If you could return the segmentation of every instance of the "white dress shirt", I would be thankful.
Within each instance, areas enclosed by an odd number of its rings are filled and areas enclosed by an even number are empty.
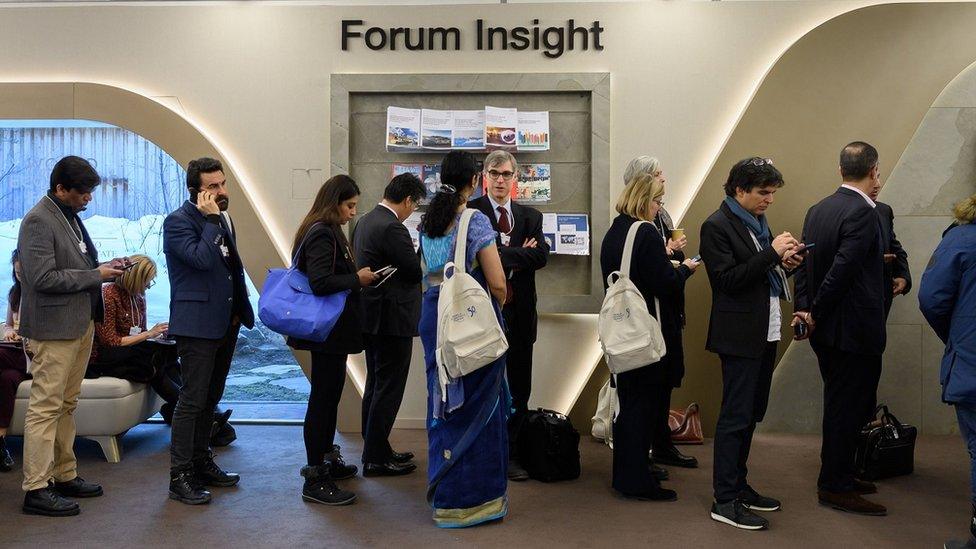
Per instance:
[[[866,194],[861,190],[853,186],[846,184],[842,184],[841,187],[854,191],[861,195],[869,205],[873,208],[877,207],[876,206],[875,202]]]

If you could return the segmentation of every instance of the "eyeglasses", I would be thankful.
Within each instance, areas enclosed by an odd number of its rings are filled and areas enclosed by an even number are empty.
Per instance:
[[[152,288],[155,284],[155,280],[151,280],[147,283],[146,288],[147,290]]]
[[[766,165],[773,165],[772,159],[766,158],[752,158],[748,163],[754,166],[759,167]]]
[[[665,202],[662,200],[654,200],[655,203],[662,207],[664,206]]]
[[[497,180],[500,178],[506,181],[510,180],[514,177],[515,173],[512,171],[508,171],[500,172],[496,170],[489,170],[485,173],[490,179]]]

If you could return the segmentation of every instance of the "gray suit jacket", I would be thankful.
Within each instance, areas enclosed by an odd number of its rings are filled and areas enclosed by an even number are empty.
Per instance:
[[[61,340],[81,337],[92,319],[91,290],[101,288],[102,280],[90,257],[81,251],[77,236],[66,223],[59,208],[48,197],[43,197],[22,220],[18,241],[22,271],[22,290],[20,336],[38,340]]]

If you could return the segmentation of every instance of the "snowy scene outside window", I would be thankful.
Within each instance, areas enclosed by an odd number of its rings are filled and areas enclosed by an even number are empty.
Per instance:
[[[90,161],[101,177],[101,183],[93,193],[93,201],[81,216],[103,260],[139,253],[147,255],[156,262],[159,271],[154,285],[147,293],[148,325],[168,320],[170,288],[162,244],[162,227],[165,216],[187,200],[186,175],[178,163],[159,147],[133,132],[107,124],[77,120],[0,120],[0,291],[0,310],[5,314],[11,278],[10,257],[16,246],[21,219],[48,190],[51,168],[61,157],[75,154]],[[302,402],[307,400],[309,384],[282,337],[267,329],[256,319],[257,324],[253,330],[242,329],[223,401]],[[253,307],[257,310],[258,293],[249,278],[248,285]]]

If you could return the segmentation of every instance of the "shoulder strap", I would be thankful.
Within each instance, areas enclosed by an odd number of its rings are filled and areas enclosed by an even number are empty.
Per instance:
[[[316,222],[311,225],[306,231],[298,247],[295,251],[293,255],[290,270],[293,270],[297,268],[297,264],[298,258],[304,245],[313,229],[317,226],[322,224],[322,222]],[[338,248],[335,253],[338,254]]]
[[[455,272],[465,273],[466,253],[466,243],[469,224],[471,219],[476,213],[475,209],[467,208],[462,212],[457,231],[454,261],[454,266]]]
[[[641,225],[649,222],[641,220],[638,220],[630,226],[626,238],[621,261],[620,271],[621,275],[629,277],[631,276],[630,266],[633,253],[633,249],[637,232]]]

